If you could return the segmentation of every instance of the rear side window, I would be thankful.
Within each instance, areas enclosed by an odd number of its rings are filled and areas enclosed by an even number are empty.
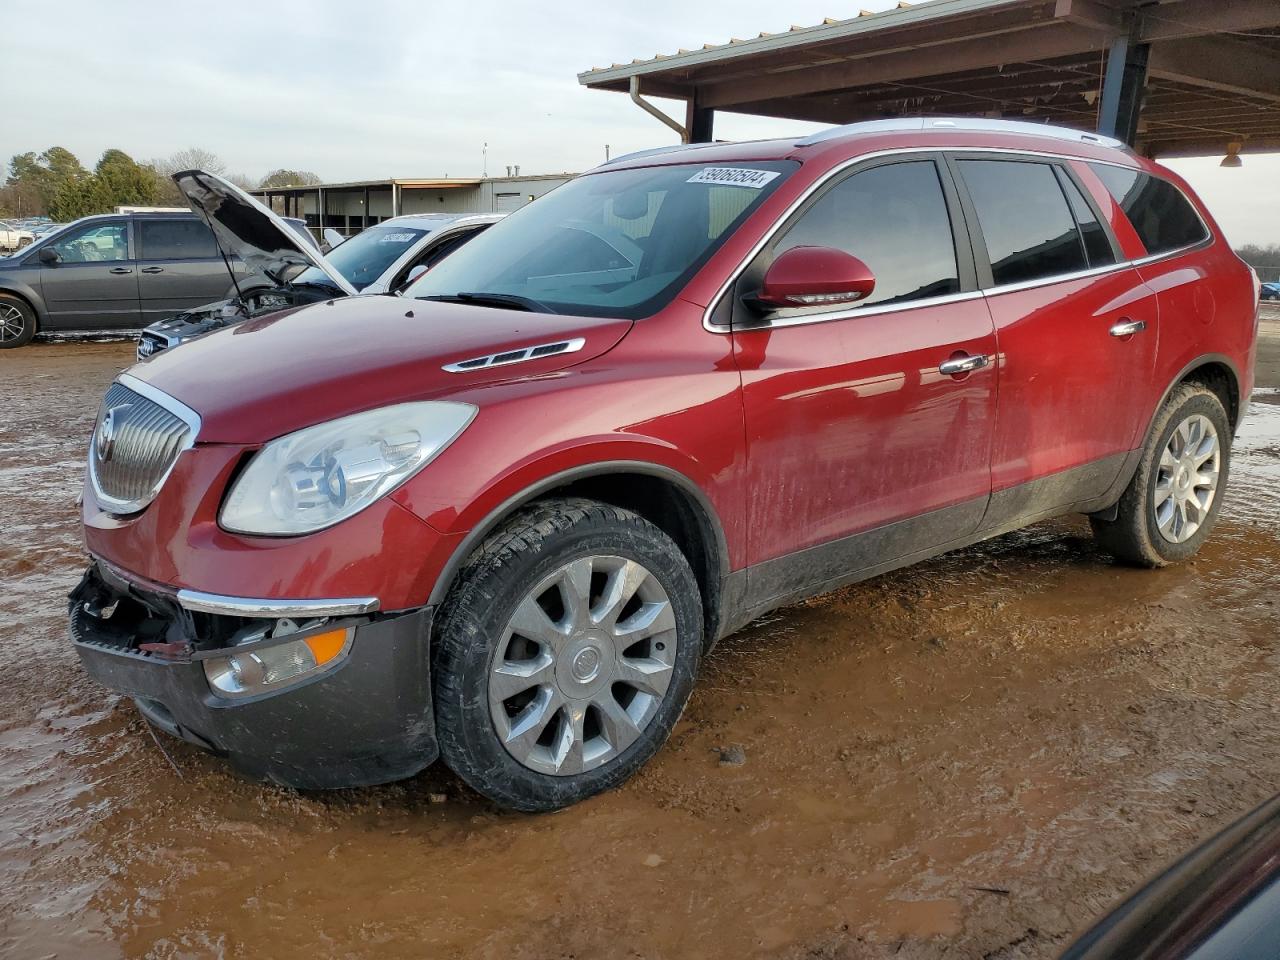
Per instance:
[[[1058,173],[1061,186],[1068,199],[1073,214],[1077,223],[1090,267],[1098,267],[1114,264],[1117,259],[1108,234],[1092,208],[1076,185],[1060,168]]]
[[[202,259],[218,257],[218,252],[212,233],[207,225],[195,219],[169,220],[139,220],[141,249],[141,260]]]
[[[1197,244],[1208,237],[1208,231],[1193,207],[1180,190],[1168,182],[1139,171],[1107,164],[1089,164],[1090,168],[1099,177],[1131,222],[1149,254],[1158,254]]]
[[[843,250],[863,260],[875,276],[875,292],[862,304],[903,302],[958,292],[960,288],[953,234],[947,206],[935,164],[932,160],[895,163],[856,173],[823,194],[784,235],[775,248],[775,255],[797,246],[827,246]]]
[[[1036,162],[995,160],[959,160],[958,164],[976,211],[989,259],[995,285],[1019,283],[1080,271],[1088,267],[1080,233],[1052,165]]]

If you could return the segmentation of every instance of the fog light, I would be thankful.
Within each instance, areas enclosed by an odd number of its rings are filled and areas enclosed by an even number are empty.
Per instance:
[[[296,640],[236,653],[226,657],[211,658],[203,662],[208,683],[216,694],[227,697],[244,697],[284,687],[336,665],[341,656],[349,646],[354,633],[354,629],[338,629]]]

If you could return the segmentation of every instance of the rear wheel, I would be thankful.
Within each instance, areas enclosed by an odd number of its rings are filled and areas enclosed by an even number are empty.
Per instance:
[[[22,346],[30,342],[36,331],[36,319],[34,311],[25,301],[7,294],[0,294],[0,349],[14,348]]]
[[[528,812],[561,808],[624,782],[659,749],[676,723],[692,688],[702,645],[701,602],[695,578],[685,556],[662,531],[632,512],[585,499],[546,500],[519,514],[491,537],[464,566],[441,612],[432,652],[438,736],[443,758],[471,787],[503,806]]]
[[[1124,562],[1153,568],[1188,558],[1197,552],[1216,522],[1228,477],[1231,431],[1228,416],[1218,396],[1200,383],[1185,383],[1176,388],[1161,409],[1139,467],[1120,501],[1115,520],[1090,519],[1100,546]]]

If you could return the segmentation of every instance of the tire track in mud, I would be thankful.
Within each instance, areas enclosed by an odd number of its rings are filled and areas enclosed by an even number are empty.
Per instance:
[[[0,428],[0,644],[7,655],[0,698],[0,954],[41,957],[253,957],[270,941],[272,957],[363,956],[924,958],[1049,958],[1128,888],[1277,789],[1280,779],[1277,665],[1280,661],[1280,391],[1260,390],[1239,440],[1224,522],[1195,563],[1153,572],[1118,569],[1096,551],[1081,520],[1049,522],[768,616],[716,649],[672,741],[631,785],[565,812],[532,818],[493,811],[441,768],[392,787],[308,796],[246,782],[183,743],[165,743],[183,776],[173,772],[131,707],[86,680],[64,636],[64,597],[83,564],[75,523],[82,457],[93,413],[109,379],[130,360],[132,344],[54,344],[0,356],[13,397]],[[745,764],[720,764],[721,751],[737,744]]]

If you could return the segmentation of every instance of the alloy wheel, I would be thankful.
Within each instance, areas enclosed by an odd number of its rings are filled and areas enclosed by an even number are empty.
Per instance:
[[[0,342],[19,340],[25,328],[25,319],[21,311],[14,304],[0,303]]]
[[[639,562],[616,556],[590,556],[571,560],[547,576],[522,598],[504,631],[488,676],[490,714],[504,748],[519,764],[541,773],[566,776],[594,769],[621,755],[641,734],[657,713],[672,680],[677,643],[676,619],[668,595],[655,576]]]
[[[1152,507],[1157,528],[1164,539],[1172,543],[1183,543],[1195,535],[1207,518],[1216,496],[1221,464],[1221,446],[1217,430],[1207,417],[1196,413],[1179,423],[1161,453],[1153,495]]]

